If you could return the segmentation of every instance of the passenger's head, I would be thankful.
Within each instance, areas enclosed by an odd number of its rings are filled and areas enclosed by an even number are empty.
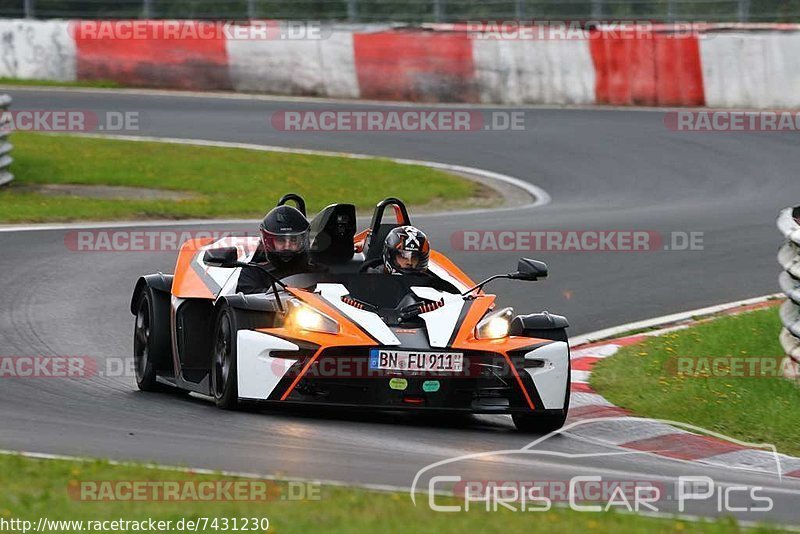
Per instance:
[[[406,274],[423,272],[428,268],[430,246],[427,237],[424,232],[412,226],[404,226],[392,229],[384,242],[383,255],[383,260],[386,271],[392,274],[402,273]]]

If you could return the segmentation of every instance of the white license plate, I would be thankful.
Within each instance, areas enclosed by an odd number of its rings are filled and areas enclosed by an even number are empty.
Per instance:
[[[383,370],[410,371],[462,372],[463,366],[463,353],[445,353],[402,351],[379,349],[372,349],[370,353],[370,360],[369,365],[370,369]]]

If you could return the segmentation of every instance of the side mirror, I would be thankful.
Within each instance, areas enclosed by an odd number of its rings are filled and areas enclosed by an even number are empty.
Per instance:
[[[203,257],[203,263],[212,267],[236,267],[238,262],[238,253],[236,247],[225,247],[206,250]]]
[[[519,260],[516,272],[511,274],[508,278],[527,281],[534,281],[548,276],[548,266],[543,262],[526,258],[523,258]]]

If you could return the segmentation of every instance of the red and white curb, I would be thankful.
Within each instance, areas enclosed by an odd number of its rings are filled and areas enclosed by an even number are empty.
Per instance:
[[[782,477],[800,478],[800,459],[720,437],[691,432],[661,421],[637,417],[629,411],[614,405],[591,388],[589,380],[593,366],[599,361],[614,355],[622,348],[643,342],[648,338],[688,327],[692,318],[718,314],[731,315],[775,305],[775,296],[771,295],[666,317],[584,336],[574,341],[571,356],[572,363],[571,406],[568,424],[590,419],[593,421],[571,427],[565,433],[589,441],[634,450],[647,452],[670,459],[693,462],[719,467],[767,473]],[[659,330],[602,341],[593,341],[617,334],[624,328],[627,332],[663,325]]]

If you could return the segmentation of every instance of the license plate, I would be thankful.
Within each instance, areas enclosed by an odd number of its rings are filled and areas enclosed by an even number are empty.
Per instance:
[[[461,372],[463,368],[463,353],[445,353],[402,351],[378,349],[371,349],[370,354],[370,360],[369,365],[370,369],[380,370],[413,371],[457,372]]]

